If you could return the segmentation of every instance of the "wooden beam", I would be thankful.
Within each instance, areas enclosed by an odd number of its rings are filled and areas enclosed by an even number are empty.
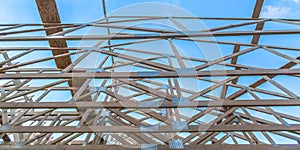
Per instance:
[[[294,99],[281,100],[279,99],[277,100],[270,99],[266,100],[231,100],[211,101],[207,100],[195,101],[191,101],[190,104],[180,105],[171,104],[173,102],[163,101],[157,102],[158,106],[149,105],[143,104],[145,105],[140,105],[143,103],[126,101],[115,103],[117,102],[77,102],[73,103],[63,102],[35,102],[29,103],[24,102],[14,103],[0,103],[0,109],[8,108],[15,109],[28,108],[26,109],[33,108],[88,108],[99,108],[126,109],[124,108],[133,109],[139,109],[162,108],[182,108],[205,107],[240,107],[263,106],[300,106],[300,100]],[[152,102],[148,104],[153,104]]]
[[[252,18],[259,18],[261,10],[262,10],[262,5],[263,7],[264,0],[257,0],[252,14]],[[265,23],[263,20],[262,22],[258,22],[256,25],[255,31],[260,30],[262,30]],[[251,44],[258,44],[258,40],[259,42],[260,35],[255,35],[252,37]],[[233,53],[236,53],[240,51],[240,45],[236,45],[235,44]],[[231,64],[236,64],[238,59],[238,56],[234,57],[233,57],[231,61]],[[236,84],[238,80],[238,78],[234,80],[231,82],[234,84]],[[237,70],[238,70],[242,69],[239,67],[234,68]],[[224,90],[227,92],[227,89]]]
[[[300,34],[300,30],[270,30],[266,31],[239,31],[208,33],[193,32],[182,34],[184,33],[178,33],[164,34],[166,33],[158,34],[141,34],[115,35],[89,35],[81,36],[83,35],[65,36],[32,36],[12,37],[0,37],[0,41],[38,41],[59,40],[120,40],[141,39],[158,39],[177,38],[206,37],[216,37],[237,36],[243,36],[264,35],[281,35],[286,34],[284,35]]]
[[[48,27],[53,27],[57,26],[61,24],[59,13],[56,5],[56,1],[54,0],[46,0],[48,1],[42,0],[36,0],[36,2],[41,19],[43,24],[44,24],[44,28],[48,28],[48,29],[45,30],[47,36],[57,33],[63,32],[63,28],[50,28]],[[67,67],[71,64],[72,64],[70,55],[68,55],[61,57],[57,57],[54,59],[57,67],[59,69],[63,69]],[[49,39],[49,43],[50,47],[64,48],[68,47],[65,39]],[[86,79],[82,78],[78,78],[67,83],[71,86],[80,87],[80,85],[84,83]],[[52,51],[53,56],[55,56],[69,53],[68,49],[57,49],[53,48]],[[72,95],[76,94],[76,89],[71,91]],[[91,101],[91,98],[87,99]]]
[[[225,150],[248,150],[252,149],[259,150],[298,150],[300,149],[300,145],[296,144],[280,144],[275,146],[273,145],[260,144],[258,145],[236,145],[222,144],[208,145],[200,144],[202,145],[195,144],[191,144],[193,145],[184,145],[184,149],[191,150],[197,149],[218,150],[220,149]],[[81,145],[76,144],[70,145],[63,145],[59,144],[55,145],[45,145],[41,144],[37,145],[24,145],[20,148],[17,149],[32,150],[45,150],[43,149],[52,150],[58,150],[56,149],[65,150],[117,150],[130,150],[135,149],[140,150],[142,146],[138,145],[91,145],[89,144],[85,146],[83,146],[81,141]],[[162,150],[168,150],[170,149],[169,145],[157,145],[157,149]],[[0,149],[13,149],[16,148],[12,145],[0,145]]]
[[[60,24],[61,23],[55,0],[46,0],[48,1],[42,0],[36,0],[36,2],[41,19],[43,23],[56,23]],[[69,56],[65,56],[65,57],[56,58],[55,61],[58,68],[64,68],[71,64],[71,60]],[[49,40],[49,43],[50,47],[57,47],[66,48],[67,46],[67,44],[65,40],[63,39],[59,39],[55,40]],[[47,29],[45,30],[47,35],[50,35],[59,32],[63,31],[63,29],[61,28],[50,28],[52,29]],[[53,56],[59,55],[61,54],[68,53],[68,50],[62,50],[52,49]],[[55,25],[51,25],[47,24],[49,25],[44,25],[45,28],[49,27],[53,27]]]
[[[256,0],[256,2],[252,16],[252,18],[257,19],[255,18],[259,18],[261,10],[262,10],[262,5],[263,7],[264,0]]]
[[[101,133],[157,133],[161,133],[184,132],[229,132],[248,131],[252,132],[259,131],[300,131],[300,124],[290,124],[289,126],[280,124],[270,124],[266,125],[256,124],[244,124],[242,125],[189,125],[187,129],[175,129],[171,126],[158,126],[158,130],[141,131],[139,126],[79,126],[81,127],[75,126],[12,126],[8,128],[2,129],[1,128],[0,133]]]
[[[0,79],[65,79],[88,78],[142,78],[179,78],[177,77],[186,78],[200,77],[217,76],[250,76],[273,75],[300,75],[300,69],[256,69],[252,70],[220,70],[202,71],[198,71],[194,73],[160,72],[153,72],[155,74],[151,74],[152,72],[146,72],[145,74],[141,75],[141,73],[137,72],[106,72],[84,73],[74,73],[76,72],[70,73],[35,73],[13,74],[0,74]]]

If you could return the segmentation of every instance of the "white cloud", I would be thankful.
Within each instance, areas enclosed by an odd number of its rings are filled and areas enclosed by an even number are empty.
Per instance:
[[[300,0],[293,0],[293,2],[298,3],[300,3]]]
[[[284,17],[290,12],[290,8],[288,7],[277,7],[269,5],[268,5],[264,7],[262,13],[261,12],[261,17],[266,18],[279,18]],[[296,1],[300,1],[300,0],[293,0]]]

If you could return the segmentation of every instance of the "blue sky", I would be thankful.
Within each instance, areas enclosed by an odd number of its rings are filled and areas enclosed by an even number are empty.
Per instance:
[[[106,0],[107,13],[112,12],[122,7],[132,4],[146,2],[158,2],[172,4],[190,12],[193,16],[214,17],[251,17],[255,2],[255,0],[186,0],[182,1],[178,0]],[[95,21],[103,17],[102,5],[101,0],[57,0],[57,5],[62,23],[83,23]],[[0,0],[0,23],[41,23],[41,21],[35,4],[35,0]],[[265,0],[261,16],[263,18],[289,18],[300,19],[300,0]],[[238,63],[269,68],[277,68],[288,61],[261,50],[259,50],[239,58]],[[300,38],[299,35],[289,35],[287,36],[271,36],[262,36],[260,40],[260,44],[271,44],[294,47],[300,48],[299,42]],[[298,86],[300,83],[300,79],[283,76],[279,76],[273,79],[285,86],[298,95],[300,95],[300,90]],[[277,23],[267,23],[264,28],[268,30],[291,29],[299,29],[299,26],[291,25],[285,25]],[[51,93],[45,98],[49,100],[55,96],[55,98],[65,101],[70,97],[70,92],[66,100],[65,93],[59,92]],[[209,27],[220,26],[221,22],[225,25],[237,22],[228,21],[202,21]],[[238,84],[247,85],[258,79],[257,77],[241,77]],[[249,43],[252,37],[231,37],[226,39],[230,41],[236,41]],[[276,110],[283,112],[287,111],[291,114],[297,115],[297,108],[292,109],[281,107],[277,107]],[[231,46],[219,46],[225,56],[233,52]],[[282,92],[275,87],[269,84],[262,84],[259,88],[267,89],[279,92]],[[293,57],[300,56],[300,52],[282,51],[280,52]],[[35,56],[49,56],[50,52],[38,52],[29,58],[35,59]],[[239,30],[253,30],[254,26],[248,26],[230,30],[230,31]],[[39,65],[48,67],[54,65],[54,61],[50,61]],[[178,46],[193,47],[190,45],[185,45],[185,43],[177,42]],[[31,84],[37,83],[37,85],[46,81],[34,81]],[[165,10],[166,14],[176,13],[169,10]],[[245,95],[241,98],[248,99],[253,97]],[[238,89],[233,88],[228,91],[231,93]],[[38,43],[41,45],[48,45],[48,42]],[[185,52],[189,55],[193,55],[195,53]],[[222,38],[218,38],[216,39],[227,41]],[[249,59],[255,59],[255,61],[249,61]],[[41,32],[36,34],[39,35],[44,33]],[[261,94],[259,96],[269,97]],[[19,61],[26,60],[24,59],[19,59]],[[13,44],[9,44],[9,46],[14,46]],[[73,43],[67,43],[71,45]],[[38,95],[42,93],[37,93]]]
[[[187,0],[183,1],[177,0],[106,0],[107,7],[107,11],[110,12],[124,6],[131,4],[146,2],[159,2],[171,4],[176,5],[191,12],[193,14],[197,16],[206,16],[213,17],[217,16],[224,17],[250,17],[252,12],[255,1],[253,0],[242,1],[240,0],[211,0],[207,1],[193,0]],[[62,22],[90,22],[98,19],[103,16],[101,0],[57,0],[57,5],[59,9],[60,15]],[[40,22],[39,16],[36,9],[35,0],[0,0],[1,3],[0,8],[0,23],[22,23],[26,22],[30,23],[35,22]],[[300,0],[265,0],[264,6],[261,17],[284,18],[300,18],[300,10],[298,9],[300,6]]]

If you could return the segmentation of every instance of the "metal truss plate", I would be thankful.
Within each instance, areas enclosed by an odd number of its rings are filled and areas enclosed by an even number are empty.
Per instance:
[[[188,129],[187,122],[185,121],[172,121],[172,128],[175,130],[183,130],[184,128],[184,130]]]
[[[103,92],[107,90],[107,87],[90,87],[90,91],[93,92]]]
[[[158,124],[154,124],[156,125],[141,125],[140,127],[140,131],[145,132],[149,132],[150,131],[151,132],[158,131]]]
[[[137,76],[140,77],[145,77],[152,76],[150,77],[156,76],[160,76],[160,72],[156,71],[140,71],[142,72],[137,72]]]
[[[195,68],[175,68],[176,73],[180,76],[181,75],[194,74],[198,73],[193,69]]]
[[[158,148],[157,144],[141,144],[141,150],[157,150]]]
[[[90,73],[97,73],[102,72],[105,70],[102,68],[90,68],[85,70],[87,71],[85,72]]]
[[[173,105],[178,106],[183,106],[190,105],[190,100],[188,98],[184,97],[176,97],[172,98],[172,101]]]
[[[184,149],[183,141],[179,139],[171,139],[173,140],[169,140],[169,148],[172,149]]]

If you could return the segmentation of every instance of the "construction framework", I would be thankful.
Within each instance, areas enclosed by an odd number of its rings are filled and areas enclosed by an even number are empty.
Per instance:
[[[61,23],[55,0],[36,0],[42,24],[0,24],[0,42],[13,42],[17,43],[32,42],[49,42],[49,46],[35,47],[27,47],[26,44],[16,47],[0,46],[0,53],[4,58],[0,63],[1,95],[0,99],[1,119],[0,133],[2,141],[0,149],[18,148],[23,149],[140,149],[262,149],[300,149],[300,118],[291,114],[275,111],[275,107],[289,107],[300,106],[299,95],[272,79],[278,76],[283,76],[287,78],[300,78],[300,69],[294,67],[300,63],[300,48],[270,45],[260,45],[259,40],[261,36],[300,34],[300,30],[263,30],[264,24],[272,22],[294,25],[300,25],[300,20],[290,19],[271,19],[259,18],[263,4],[263,0],[257,0],[251,18],[219,18],[174,16],[170,17],[160,16],[110,16],[106,15],[105,0],[103,4],[104,18],[91,23],[81,24],[67,24]],[[214,60],[208,60],[197,57],[187,57],[180,54],[176,41],[225,45],[232,48],[232,53]],[[257,50],[261,50],[275,55],[288,62],[277,69],[261,68],[238,63],[239,58]],[[191,20],[240,21],[235,24],[224,25],[206,30],[192,31],[183,24],[184,20]],[[173,23],[179,30],[161,29],[148,27],[123,26],[124,21],[126,24],[155,20],[167,20]],[[135,49],[128,47],[135,44],[154,43],[158,41],[167,42],[172,50],[172,54],[167,54],[141,49]],[[251,36],[251,43],[209,40],[200,37],[212,37],[230,37]],[[91,55],[99,55],[103,56],[95,68],[76,67]],[[210,86],[200,89],[187,88],[180,84],[180,80],[186,79],[193,81],[205,81]],[[98,35],[71,35],[83,28],[104,28],[108,34]],[[50,93],[59,91],[71,92],[71,97],[65,100],[49,99]],[[71,41],[96,41],[96,44],[90,47],[70,46],[66,43]],[[243,77],[258,77],[247,85],[242,85],[237,81]],[[233,31],[229,29],[254,25],[256,30],[250,31]],[[57,67],[50,67],[38,68],[33,66],[50,61],[54,61]],[[269,83],[283,92],[260,88],[263,83]],[[117,71],[124,66],[139,68],[135,71]],[[295,58],[285,54],[284,51],[292,51],[299,54]],[[37,52],[46,53],[50,52],[53,56],[43,57],[38,57]],[[276,141],[278,137],[285,138],[289,144],[281,144]],[[207,69],[217,65],[227,69],[221,70]],[[273,121],[263,117],[259,117],[258,113],[273,117]],[[34,36],[34,32],[46,32],[45,36]],[[192,67],[186,64],[188,60],[198,64]],[[221,89],[219,95],[209,94],[217,89]],[[245,94],[249,94],[252,98],[246,99],[240,98]],[[184,111],[194,111],[191,116],[185,115]],[[275,98],[262,98],[259,94],[268,95]],[[114,33],[114,29],[122,29],[122,32]],[[230,88],[235,88],[235,92],[228,92]],[[126,90],[125,94],[120,91]]]

